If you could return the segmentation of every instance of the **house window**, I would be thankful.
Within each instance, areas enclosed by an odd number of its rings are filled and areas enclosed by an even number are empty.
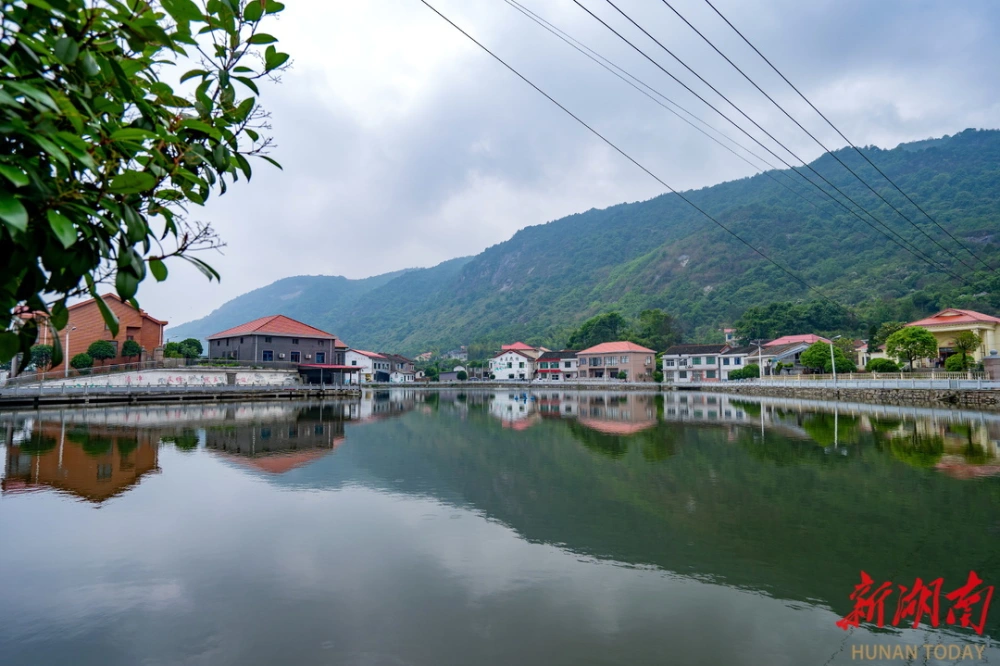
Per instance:
[[[723,365],[726,366],[730,365],[730,359],[727,357],[723,357],[722,362]]]
[[[741,358],[739,357],[737,357],[733,359],[734,363],[734,365],[741,365]]]
[[[717,362],[716,361],[714,356],[709,356],[705,357],[705,363],[708,365],[713,365]]]
[[[525,363],[523,362],[519,362],[519,368],[523,368],[525,367]]]
[[[507,368],[510,369],[513,367],[512,362],[507,361]]]
[[[300,361],[300,352],[296,351],[292,351],[291,353],[290,351],[290,361],[294,363],[299,363]]]
[[[271,429],[267,427],[261,427],[260,433],[261,439],[265,440],[271,438]]]
[[[134,336],[132,335],[127,335],[127,340],[130,341],[134,341]]]
[[[645,360],[645,365],[650,365],[652,362],[652,357],[648,356],[647,356]]]
[[[264,338],[264,342],[267,343],[271,343],[272,341],[272,340],[271,336],[265,336]]]
[[[623,364],[623,365],[628,363],[629,362],[627,356],[621,356],[620,359],[620,363]]]
[[[716,371],[714,370],[710,370],[706,371],[706,378],[709,379],[715,379],[716,377]]]
[[[564,364],[564,368],[568,368],[567,369],[572,367],[570,361],[565,361]]]
[[[316,355],[316,363],[320,364],[324,364],[325,362],[325,352],[317,352]]]
[[[226,339],[226,346],[229,347],[230,345],[230,340],[228,339]]]
[[[678,374],[678,378],[682,379],[686,379],[687,377],[687,371],[679,371]]]
[[[299,344],[299,339],[297,338],[292,338],[292,344],[297,345]]]
[[[675,360],[671,359],[666,359],[665,362],[665,366],[668,367],[674,367],[675,365]]]
[[[702,363],[702,359],[699,355],[698,357],[693,357],[692,362],[695,365],[701,365]]]
[[[273,350],[262,350],[262,361],[267,361],[265,362],[273,361]]]
[[[611,356],[605,358],[605,365],[609,366],[613,366],[615,363],[615,357]]]
[[[240,339],[240,344],[243,344],[244,343],[244,339],[242,336]]]
[[[356,360],[352,360],[351,364],[352,366],[356,366],[357,365],[357,361]]]
[[[98,464],[97,467],[97,480],[106,480],[112,477],[112,464]]]

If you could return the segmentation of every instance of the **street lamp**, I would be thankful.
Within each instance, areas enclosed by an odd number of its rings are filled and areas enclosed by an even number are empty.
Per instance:
[[[69,340],[70,332],[76,330],[76,326],[69,328],[66,332],[65,340],[64,363],[64,377],[68,377],[69,363]]]
[[[837,381],[836,370],[835,366],[834,347],[834,342],[843,336],[837,335],[839,336],[832,337],[830,341],[831,363],[831,370],[832,368],[834,386],[836,389]]]

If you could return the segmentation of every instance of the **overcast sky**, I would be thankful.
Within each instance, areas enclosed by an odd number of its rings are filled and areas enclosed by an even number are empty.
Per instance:
[[[294,59],[281,84],[262,88],[263,105],[271,111],[281,172],[259,161],[251,184],[242,183],[195,214],[215,227],[228,244],[222,255],[204,255],[223,275],[221,283],[209,283],[195,269],[175,260],[166,284],[145,283],[138,294],[143,308],[175,325],[202,316],[229,299],[287,276],[327,274],[358,278],[477,253],[508,238],[519,229],[596,207],[656,197],[661,187],[574,122],[416,0],[293,0],[269,29]],[[893,147],[900,142],[954,133],[968,127],[1000,127],[1000,79],[994,70],[1000,58],[1000,4],[991,1],[713,0],[716,6],[856,143]],[[696,188],[752,174],[748,166],[536,25],[502,0],[431,0],[439,9],[674,187]],[[657,0],[614,0],[625,11],[801,156],[814,159],[821,151]],[[721,129],[725,123],[569,0],[519,1]],[[670,0],[675,7],[831,147],[842,143],[701,0]],[[706,90],[603,0],[580,0],[700,92]]]

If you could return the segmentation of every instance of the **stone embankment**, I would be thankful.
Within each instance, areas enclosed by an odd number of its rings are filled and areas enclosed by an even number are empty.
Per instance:
[[[724,383],[700,386],[700,391],[815,400],[837,400],[863,402],[871,404],[957,406],[984,409],[1000,409],[1000,390],[952,389],[858,388],[806,387],[772,386],[749,384]]]

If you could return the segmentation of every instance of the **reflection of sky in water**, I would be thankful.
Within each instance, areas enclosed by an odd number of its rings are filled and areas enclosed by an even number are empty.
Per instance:
[[[863,629],[848,635],[834,625],[860,569],[875,567],[874,577],[893,575],[881,565],[908,565],[929,575],[945,575],[986,562],[996,543],[998,491],[995,479],[960,481],[906,462],[874,444],[875,431],[862,424],[848,455],[831,460],[823,445],[774,427],[762,443],[751,428],[671,423],[653,402],[653,427],[622,436],[609,429],[588,431],[616,439],[613,446],[539,410],[537,426],[515,431],[468,399],[407,406],[383,417],[345,425],[345,441],[307,465],[274,474],[233,462],[238,454],[207,448],[212,422],[195,423],[199,450],[159,446],[156,472],[102,503],[81,502],[66,491],[0,494],[0,652],[3,663],[200,664],[611,663],[816,664],[849,662],[851,644],[967,642],[970,635],[906,630],[875,634]],[[891,497],[917,491],[941,504],[941,522],[930,521],[941,548],[916,528],[923,521],[897,513]],[[978,503],[964,522],[954,520],[947,505]],[[652,451],[642,432],[676,440]],[[616,405],[644,420],[646,402]],[[843,514],[844,494],[854,497],[858,515]],[[995,583],[998,566],[979,572]],[[914,497],[914,511],[933,506]],[[614,421],[608,410],[589,418]],[[811,543],[829,532],[830,543]]]

